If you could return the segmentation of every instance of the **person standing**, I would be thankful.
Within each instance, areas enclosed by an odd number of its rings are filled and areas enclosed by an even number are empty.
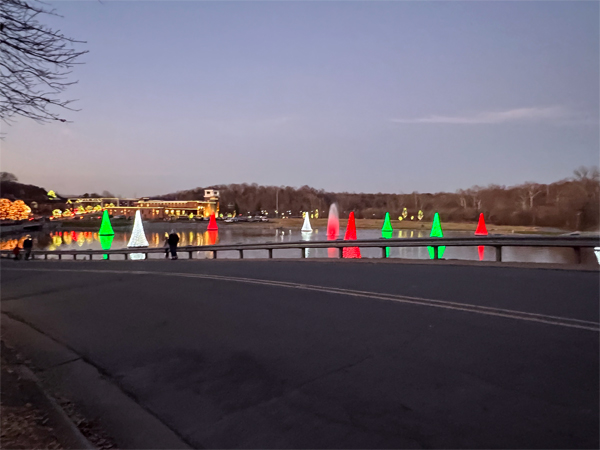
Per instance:
[[[30,235],[27,235],[26,238],[23,243],[23,248],[25,252],[25,260],[27,260],[31,257],[31,253],[33,245],[33,241]]]
[[[170,246],[169,243],[169,234],[167,233],[165,233],[164,245],[163,245],[165,248],[165,259],[168,259],[169,255]]]
[[[175,261],[178,257],[177,256],[177,247],[179,240],[179,236],[174,232],[176,231],[172,230],[171,231],[168,238],[168,242],[171,254],[171,259]]]

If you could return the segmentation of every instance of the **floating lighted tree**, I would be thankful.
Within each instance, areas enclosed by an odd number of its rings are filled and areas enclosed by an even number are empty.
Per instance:
[[[311,232],[313,231],[310,223],[309,214],[307,211],[304,216],[304,221],[303,225],[301,229],[301,232]]]
[[[134,225],[132,233],[129,242],[127,246],[129,248],[145,248],[149,246],[147,239],[144,232],[142,220],[140,211],[137,209],[135,216]],[[129,255],[132,260],[137,260],[142,259],[146,256],[142,253],[133,253]]]
[[[100,236],[105,235],[114,235],[114,232],[112,226],[110,222],[110,219],[107,211],[105,210],[103,214],[102,222],[100,227],[99,234]]]
[[[56,200],[57,198],[57,197],[56,193],[52,190],[51,190],[47,192],[47,195],[50,200]]]
[[[345,235],[344,240],[357,240],[357,234],[356,229],[354,212],[350,212],[346,231]],[[359,247],[343,247],[343,258],[361,258],[361,255]]]
[[[114,234],[112,235],[98,235],[101,246],[103,250],[110,250],[114,238]],[[108,255],[104,253],[103,258],[104,259],[108,259]]]
[[[478,224],[475,233],[476,236],[487,236],[488,232],[486,227],[483,213],[480,213]],[[484,258],[485,247],[483,246],[478,246],[478,255],[481,262]]]
[[[405,208],[407,207],[403,208],[402,216],[405,220],[407,218],[408,214],[407,208]]]
[[[419,221],[421,221],[423,219],[424,215],[423,211],[421,210],[418,211],[418,216],[417,216]]]
[[[430,237],[443,237],[443,233],[438,213],[436,212],[434,216],[433,225],[431,230]],[[440,260],[443,256],[445,250],[445,246],[438,246],[438,257]],[[428,251],[431,259],[434,259],[435,257],[434,247],[428,245]]]
[[[215,213],[212,213],[210,217],[208,227],[207,225],[207,230],[210,231],[217,231],[218,229],[218,227],[215,216]]]
[[[146,237],[144,232],[142,220],[141,215],[139,210],[137,210],[135,216],[134,224],[131,236],[129,242],[127,246],[129,248],[135,247],[136,248],[140,247],[141,248],[148,247],[149,245]]]
[[[393,230],[390,219],[389,212],[386,212],[384,223],[382,229],[382,236],[383,238],[388,239],[392,238],[393,232]],[[390,251],[389,247],[386,247],[386,258],[388,258],[390,253]]]

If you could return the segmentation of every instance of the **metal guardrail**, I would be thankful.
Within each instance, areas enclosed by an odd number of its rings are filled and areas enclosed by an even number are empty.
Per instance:
[[[438,248],[443,246],[448,247],[482,246],[495,248],[497,262],[502,262],[502,247],[550,247],[573,248],[578,263],[582,263],[581,254],[581,248],[589,248],[600,247],[600,236],[585,237],[574,236],[489,236],[487,237],[429,238],[406,238],[374,239],[347,241],[342,240],[326,241],[304,241],[240,244],[226,244],[178,247],[178,253],[187,253],[192,260],[194,252],[212,252],[212,256],[216,259],[218,252],[229,251],[238,251],[241,260],[244,256],[244,251],[257,250],[268,250],[268,258],[272,260],[274,250],[293,249],[301,250],[301,259],[306,257],[305,249],[318,248],[337,248],[339,252],[339,257],[343,259],[343,248],[349,247],[370,248],[381,248],[381,258],[386,258],[386,249],[393,247],[434,247],[434,259],[438,259]],[[92,259],[94,255],[107,255],[108,260],[113,255],[121,255],[127,260],[131,254],[144,254],[146,259],[152,253],[164,253],[168,249],[162,246],[152,248],[128,248],[109,250],[36,250],[32,250],[32,257],[37,258],[42,256],[47,260],[49,255],[56,256],[61,260],[63,256],[82,257]],[[0,256],[4,257],[13,255],[11,250],[2,250]]]

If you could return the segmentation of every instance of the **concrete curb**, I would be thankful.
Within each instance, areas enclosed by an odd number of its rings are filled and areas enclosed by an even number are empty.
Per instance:
[[[43,392],[52,392],[73,402],[84,414],[86,418],[97,421],[116,443],[118,448],[153,449],[186,449],[191,447],[167,425],[128,394],[123,391],[98,368],[82,356],[16,317],[3,312],[1,315],[3,340],[30,361],[35,373],[27,369]],[[77,445],[69,448],[95,448],[88,443],[86,447]]]
[[[31,381],[36,388],[36,402],[48,415],[48,420],[57,432],[58,438],[62,445],[70,449],[94,449],[96,448],[89,442],[70,418],[55,400],[47,394],[39,380],[31,370],[24,365],[15,366],[16,370],[23,379]]]

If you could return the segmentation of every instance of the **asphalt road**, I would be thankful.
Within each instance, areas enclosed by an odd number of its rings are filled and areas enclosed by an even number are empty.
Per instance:
[[[2,311],[59,341],[97,367],[109,379],[193,447],[222,448],[599,448],[599,272],[422,264],[417,265],[359,262],[181,260],[177,261],[23,261],[2,263]]]

